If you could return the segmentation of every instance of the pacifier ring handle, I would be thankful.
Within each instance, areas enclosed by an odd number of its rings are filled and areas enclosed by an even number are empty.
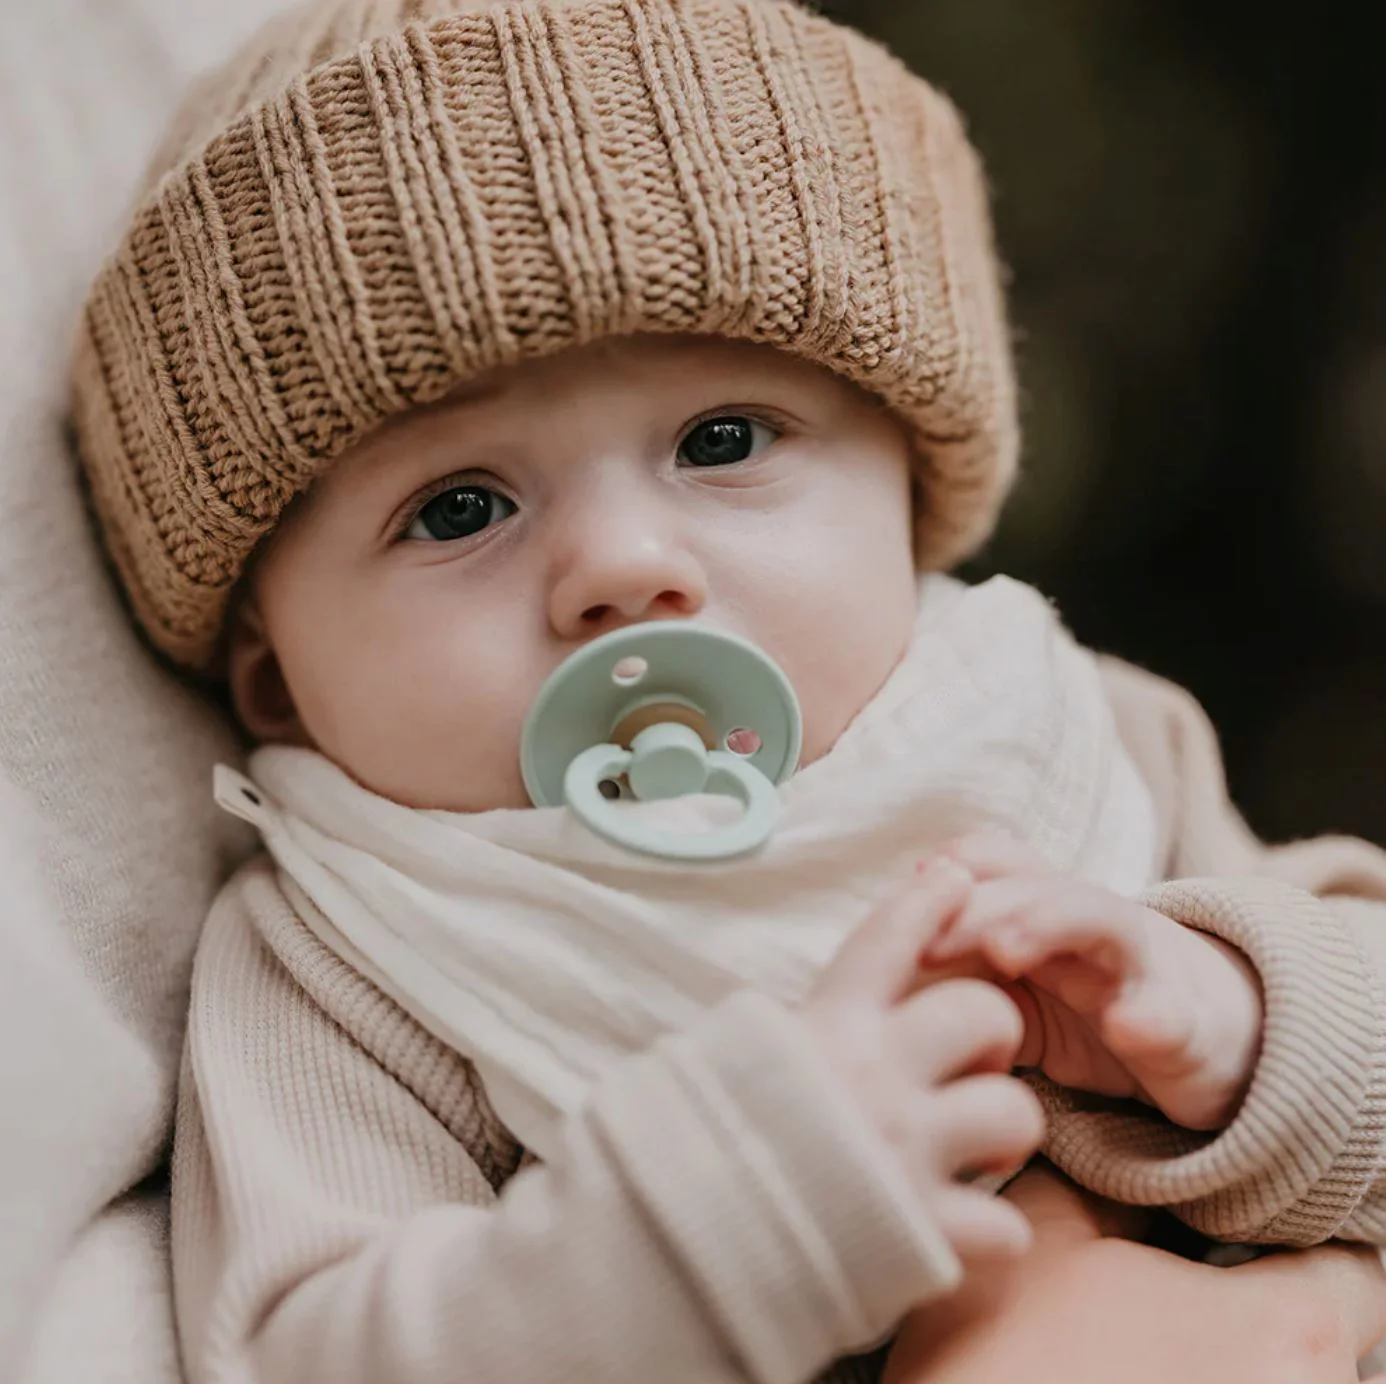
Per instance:
[[[676,860],[698,861],[729,860],[759,850],[772,832],[780,809],[776,788],[766,776],[743,759],[721,750],[707,754],[708,774],[704,792],[733,797],[742,803],[744,811],[734,822],[696,834],[653,827],[602,795],[600,784],[626,774],[636,756],[612,743],[589,748],[572,761],[565,776],[564,789],[568,806],[590,830],[617,845],[644,854]]]

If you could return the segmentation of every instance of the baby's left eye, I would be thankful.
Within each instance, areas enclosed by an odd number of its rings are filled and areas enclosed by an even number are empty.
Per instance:
[[[720,467],[742,462],[771,444],[781,436],[776,429],[760,421],[743,416],[725,415],[701,421],[688,431],[680,443],[677,454],[680,461],[695,467]]]

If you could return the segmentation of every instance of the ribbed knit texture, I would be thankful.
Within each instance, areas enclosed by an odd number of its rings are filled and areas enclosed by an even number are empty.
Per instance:
[[[920,561],[944,568],[972,550],[989,530],[1015,467],[1014,389],[983,179],[952,106],[869,40],[779,0],[504,0],[329,0],[271,25],[233,64],[194,93],[156,164],[156,176],[87,302],[75,369],[79,441],[108,543],[140,621],[173,659],[200,669],[213,662],[227,599],[251,552],[291,501],[344,450],[392,416],[489,369],[616,333],[709,333],[776,345],[848,376],[891,404],[918,435]]]

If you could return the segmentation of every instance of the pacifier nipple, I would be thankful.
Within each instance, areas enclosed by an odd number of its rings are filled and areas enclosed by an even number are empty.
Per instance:
[[[656,700],[638,705],[634,710],[623,716],[611,730],[609,739],[626,748],[632,748],[635,740],[643,731],[658,725],[674,723],[681,724],[695,733],[708,750],[718,748],[717,740],[704,717],[696,708],[678,701]]]
[[[775,790],[796,768],[803,733],[797,700],[784,674],[765,654],[746,641],[680,620],[632,626],[597,640],[574,653],[547,679],[526,721],[520,754],[526,786],[536,806],[567,805],[593,832],[635,851],[675,859],[726,859],[759,848],[769,836],[779,807]],[[740,801],[744,810],[733,822],[699,833],[657,828],[619,799],[628,795],[639,801],[652,802],[699,794],[727,795]]]

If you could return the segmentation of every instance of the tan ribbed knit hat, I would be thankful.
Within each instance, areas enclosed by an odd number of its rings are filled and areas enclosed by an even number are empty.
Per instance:
[[[781,0],[330,0],[271,24],[229,68],[193,94],[156,165],[156,177],[88,298],[76,364],[76,422],[96,508],[137,616],[164,652],[194,670],[213,664],[229,596],[251,553],[291,501],[342,452],[389,417],[490,368],[617,333],[703,333],[771,343],[836,370],[881,396],[918,432],[921,556],[930,565],[949,566],[985,538],[1014,471],[1016,434],[1011,366],[982,175],[951,105],[872,42]]]

